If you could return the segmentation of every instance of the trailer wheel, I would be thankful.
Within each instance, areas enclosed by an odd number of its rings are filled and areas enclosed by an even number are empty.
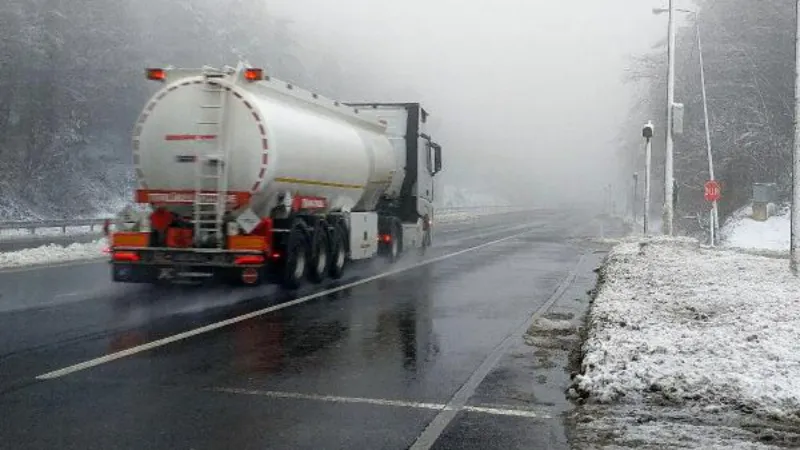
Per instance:
[[[315,283],[321,283],[328,273],[330,264],[330,248],[327,229],[327,225],[322,221],[316,225],[312,238],[311,255],[310,265],[308,271],[308,276],[311,281]]]
[[[397,221],[392,221],[390,228],[390,242],[388,243],[388,247],[386,255],[388,260],[393,263],[397,261],[401,255],[402,251],[402,235],[400,231],[401,227]]]
[[[293,226],[288,239],[287,251],[285,263],[283,268],[282,283],[285,288],[292,289],[296,289],[301,286],[307,270],[308,260],[308,253],[307,234],[305,224],[301,222]]]
[[[331,234],[330,256],[329,273],[330,277],[337,280],[343,276],[345,268],[347,255],[346,242],[344,236],[343,228],[339,226],[335,226]]]

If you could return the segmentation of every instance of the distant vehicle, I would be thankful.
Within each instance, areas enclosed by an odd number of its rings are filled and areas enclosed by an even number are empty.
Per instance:
[[[266,75],[263,70],[239,64],[238,68],[146,69],[147,78],[165,84],[147,103],[133,131],[133,163],[138,184],[135,200],[146,212],[127,211],[116,219],[115,231],[109,234],[112,280],[131,283],[194,282],[209,278],[253,285],[275,280],[294,289],[307,279],[313,282],[342,277],[348,261],[369,259],[381,254],[394,262],[405,249],[430,246],[432,235],[434,177],[442,167],[441,148],[426,132],[427,112],[418,104],[346,104],[331,100]]]

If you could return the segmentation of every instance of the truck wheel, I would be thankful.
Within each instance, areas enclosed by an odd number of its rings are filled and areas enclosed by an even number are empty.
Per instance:
[[[396,221],[391,224],[390,236],[390,240],[387,251],[386,255],[388,260],[393,263],[398,260],[402,252],[402,236],[400,232],[400,226]]]
[[[342,277],[345,269],[347,254],[346,243],[342,228],[338,226],[335,226],[331,235],[330,255],[329,274],[332,279],[338,279]]]
[[[311,257],[310,266],[308,270],[308,276],[311,281],[315,283],[319,283],[323,281],[329,271],[330,253],[330,247],[326,229],[327,225],[321,223],[315,228],[312,240]]]
[[[292,289],[296,289],[301,286],[307,270],[308,256],[308,248],[305,227],[301,223],[293,227],[288,240],[286,260],[283,270],[282,283],[285,288]]]

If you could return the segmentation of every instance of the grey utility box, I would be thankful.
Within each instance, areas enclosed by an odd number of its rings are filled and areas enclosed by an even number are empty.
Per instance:
[[[776,197],[777,187],[775,183],[754,183],[752,200],[753,204],[753,212],[752,217],[754,220],[765,221],[769,218],[769,204],[776,202]]]

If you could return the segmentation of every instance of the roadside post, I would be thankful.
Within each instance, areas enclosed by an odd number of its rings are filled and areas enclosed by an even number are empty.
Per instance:
[[[644,235],[648,235],[649,229],[650,196],[651,190],[651,167],[652,147],[651,140],[654,134],[654,128],[652,121],[648,121],[644,126],[642,130],[642,135],[645,140],[645,188],[644,201],[643,224],[643,231]]]

